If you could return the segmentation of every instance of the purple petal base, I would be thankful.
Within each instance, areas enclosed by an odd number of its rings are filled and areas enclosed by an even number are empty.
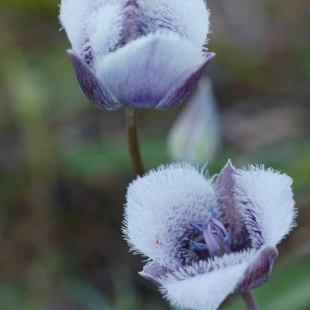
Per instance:
[[[215,55],[215,53],[204,53],[203,57],[205,57],[205,62],[198,68],[192,72],[183,80],[179,83],[174,86],[170,91],[160,102],[156,107],[156,109],[163,110],[167,110],[179,106],[189,95],[193,89],[196,85],[201,76],[203,71],[208,63]]]
[[[273,247],[267,247],[261,251],[254,259],[249,265],[246,270],[243,280],[236,286],[235,292],[247,291],[260,286],[266,282],[269,278],[272,271],[273,264],[278,255],[277,249]]]
[[[82,89],[87,97],[97,108],[105,110],[117,110],[122,106],[114,97],[104,86],[99,80],[95,74],[88,66],[73,50],[69,50],[68,53],[72,61],[76,74],[77,78]]]
[[[145,265],[143,269],[139,274],[143,277],[147,279],[153,283],[158,286],[160,286],[162,283],[161,279],[165,277],[169,271],[168,269],[160,265],[160,264],[156,262],[152,262],[149,264]]]

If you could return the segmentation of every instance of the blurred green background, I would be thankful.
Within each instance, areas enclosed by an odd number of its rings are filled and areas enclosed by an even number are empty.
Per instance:
[[[0,251],[0,309],[51,310],[140,309],[153,310],[170,309],[153,285],[137,275],[143,264],[140,257],[133,256],[121,236],[121,228],[124,199],[127,185],[134,177],[127,152],[124,109],[114,112],[103,112],[92,106],[79,88],[72,65],[65,51],[71,47],[64,31],[59,32],[58,0],[1,0],[0,5]],[[310,3],[306,0],[264,0],[208,0],[211,11],[211,32],[208,48],[217,54],[206,70],[213,82],[222,124],[223,150],[209,166],[211,173],[217,173],[230,156],[237,167],[253,163],[264,164],[280,170],[293,177],[295,198],[299,212],[298,227],[279,247],[280,257],[275,263],[274,272],[269,282],[255,291],[262,309],[301,310],[310,309],[310,190],[310,43]],[[148,170],[169,161],[166,150],[166,134],[182,107],[166,112],[152,110],[140,112],[140,127],[143,157]],[[220,309],[244,309],[241,299],[237,296],[229,299]]]

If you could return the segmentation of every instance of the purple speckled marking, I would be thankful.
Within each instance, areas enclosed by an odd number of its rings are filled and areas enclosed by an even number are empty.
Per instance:
[[[73,50],[69,50],[68,53],[71,59],[76,72],[76,75],[80,85],[87,97],[97,108],[105,110],[115,110],[120,108],[121,104],[117,102],[117,100],[113,98],[113,96],[104,86],[99,80],[93,71],[88,66]]]

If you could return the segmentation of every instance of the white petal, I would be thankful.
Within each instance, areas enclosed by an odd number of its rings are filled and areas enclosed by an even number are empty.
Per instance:
[[[206,7],[204,0],[161,0],[155,0],[149,1],[141,0],[140,3],[148,16],[151,20],[155,21],[157,28],[172,30],[174,32],[178,33],[192,44],[201,50],[206,41],[207,35],[209,31],[209,12]]]
[[[176,281],[181,281],[186,280],[191,277],[200,276],[200,275],[209,273],[215,270],[224,269],[229,267],[238,265],[243,263],[247,263],[248,267],[263,252],[260,248],[259,250],[253,249],[247,249],[240,252],[232,252],[219,257],[216,256],[207,260],[200,260],[196,262],[190,264],[176,269],[166,275],[161,279],[163,283],[167,284]]]
[[[207,223],[210,218],[210,207],[215,201],[215,194],[210,181],[205,179],[203,175],[197,172],[195,168],[187,164],[173,164],[167,167],[162,166],[157,171],[153,171],[142,178],[139,178],[129,186],[127,194],[127,202],[125,210],[125,226],[123,230],[129,243],[133,249],[147,256],[161,265],[173,269],[180,265],[180,261],[177,256],[182,245],[182,238],[185,232],[191,231],[190,223],[196,223],[198,224]]]
[[[122,1],[119,3],[110,0],[62,0],[60,8],[60,20],[67,33],[68,36],[74,50],[80,54],[80,56],[84,56],[91,51],[93,57],[96,58],[105,55],[116,43],[119,38],[121,30],[121,19]]]
[[[274,246],[279,243],[284,236],[287,235],[295,224],[294,220],[297,212],[294,208],[294,202],[291,187],[292,179],[286,175],[270,169],[264,170],[264,167],[258,167],[250,166],[248,171],[244,170],[238,170],[238,174],[234,174],[235,182],[235,201],[238,203],[248,231],[249,231],[253,246],[258,247],[265,245]]]
[[[81,52],[82,47],[85,43],[84,41],[87,36],[86,31],[86,25],[89,20],[90,15],[95,11],[97,7],[101,6],[102,3],[106,3],[108,1],[96,0],[91,0],[87,1],[83,0],[62,0],[60,6],[60,14],[59,18],[62,25],[66,31],[73,48],[78,52]]]
[[[195,310],[216,310],[229,293],[233,293],[238,283],[243,279],[246,269],[256,253],[251,250],[239,253],[233,253],[220,257],[216,257],[210,262],[201,261],[190,267],[186,267],[170,277],[163,286],[161,290],[172,304],[178,307],[189,308]]]
[[[239,279],[242,275],[247,265],[245,263],[237,266],[211,272],[209,274],[205,274],[182,281],[177,281],[167,285],[165,288],[167,298],[174,306],[196,310],[216,310],[229,294],[233,292],[236,285]]]
[[[155,108],[171,89],[197,70],[204,64],[206,60],[198,49],[192,46],[184,40],[181,40],[175,35],[152,34],[130,42],[125,46],[114,53],[110,54],[102,59],[97,72],[97,76],[123,105],[138,108]]]

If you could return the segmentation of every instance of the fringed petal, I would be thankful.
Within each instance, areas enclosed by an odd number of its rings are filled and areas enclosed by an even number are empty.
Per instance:
[[[209,16],[210,14],[206,6],[205,1],[201,0],[168,0],[170,1],[163,0],[145,1],[141,0],[139,1],[145,13],[148,17],[150,26],[153,26],[153,31],[161,30],[176,33],[181,37],[187,40],[192,45],[202,50],[203,45],[206,43],[207,35],[209,31]]]
[[[181,281],[178,281],[167,284],[163,287],[163,292],[172,305],[182,308],[186,308],[194,310],[216,310],[229,294],[233,292],[236,285],[239,279],[242,275],[246,267],[246,264],[240,264],[240,265],[218,270]]]
[[[164,281],[161,290],[167,299],[175,306],[185,308],[196,310],[216,310],[219,306],[228,295],[234,292],[236,287],[240,281],[244,277],[244,273],[247,268],[250,261],[255,255],[255,250],[243,251],[245,252],[226,254],[222,257],[216,257],[208,262],[202,261],[178,270],[170,274]]]
[[[293,196],[291,187],[292,179],[286,175],[270,169],[265,170],[263,166],[250,166],[248,170],[242,169],[238,169],[238,173],[233,175],[235,182],[234,190],[235,194],[234,198],[239,207],[248,232],[252,241],[252,247],[259,248],[265,245],[274,247],[288,234],[295,225],[296,209],[295,211]]]
[[[166,167],[162,166],[156,171],[152,171],[147,175],[134,181],[128,188],[127,197],[127,201],[125,209],[125,226],[123,230],[126,238],[132,249],[147,256],[151,259],[159,264],[172,270],[185,263],[182,251],[186,243],[191,243],[188,239],[189,232],[194,231],[190,224],[195,223],[199,224],[203,223],[207,223],[210,218],[210,207],[215,201],[215,194],[210,181],[205,179],[193,166],[186,164],[173,164]],[[193,251],[187,251],[193,255]]]
[[[62,0],[60,7],[60,20],[63,26],[66,31],[73,48],[86,63],[92,67],[96,67],[97,59],[104,56],[109,52],[113,51],[115,47],[120,39],[123,25],[123,18],[122,13],[124,10],[124,0],[116,3],[108,0],[91,0],[87,1],[83,0]]]

